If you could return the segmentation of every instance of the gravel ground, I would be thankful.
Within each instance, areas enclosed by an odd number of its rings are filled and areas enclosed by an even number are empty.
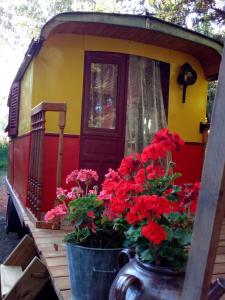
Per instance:
[[[17,235],[16,233],[12,233],[6,234],[5,229],[5,219],[7,204],[7,190],[6,188],[4,179],[5,175],[4,173],[2,174],[1,172],[0,177],[0,263],[4,261],[4,260],[14,248],[17,245],[20,240]]]

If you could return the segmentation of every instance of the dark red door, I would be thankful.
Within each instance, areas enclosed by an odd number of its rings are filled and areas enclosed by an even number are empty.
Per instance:
[[[82,116],[81,137],[80,160],[80,168],[91,168],[96,170],[100,177],[101,183],[108,168],[117,168],[124,154],[125,128],[126,100],[127,78],[127,56],[122,54],[98,52],[86,52],[85,57],[83,103]]]

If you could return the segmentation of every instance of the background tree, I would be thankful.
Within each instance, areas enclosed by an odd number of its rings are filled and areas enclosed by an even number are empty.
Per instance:
[[[155,16],[159,18],[190,29],[194,30],[198,32],[214,38],[220,41],[223,41],[225,33],[225,5],[224,1],[214,0],[148,0],[149,4]],[[207,116],[210,122],[212,112],[213,104],[214,99],[216,91],[217,81],[209,82],[208,96],[207,107]]]

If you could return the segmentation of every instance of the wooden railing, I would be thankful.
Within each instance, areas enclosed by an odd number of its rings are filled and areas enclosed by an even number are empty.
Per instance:
[[[43,192],[43,172],[44,140],[45,128],[46,116],[46,112],[59,112],[59,135],[58,152],[57,167],[56,182],[56,186],[60,186],[61,182],[62,156],[63,137],[66,118],[66,103],[54,103],[42,102],[37,106],[32,109],[31,119],[32,123],[31,139],[30,156],[29,172],[28,181],[28,190],[27,194],[29,206],[32,212],[38,220],[41,220],[42,215],[41,212]]]

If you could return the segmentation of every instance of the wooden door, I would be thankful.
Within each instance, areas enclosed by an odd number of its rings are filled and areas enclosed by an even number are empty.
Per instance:
[[[100,177],[101,183],[108,168],[117,168],[124,154],[125,128],[126,99],[127,79],[127,56],[122,54],[98,52],[86,52],[85,59],[83,100],[82,117],[80,155],[80,168],[91,168],[96,170]]]

